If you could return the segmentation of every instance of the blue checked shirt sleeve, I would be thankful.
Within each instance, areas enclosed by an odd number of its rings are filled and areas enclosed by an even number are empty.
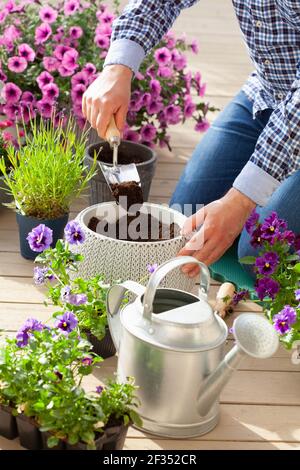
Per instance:
[[[294,82],[291,90],[287,95],[285,99],[281,101],[271,115],[268,123],[258,139],[254,152],[249,161],[235,181],[233,186],[246,195],[259,205],[265,206],[270,197],[284,179],[296,171],[300,169],[300,78],[297,78]]]
[[[119,64],[126,65],[136,73],[144,57],[160,40],[163,36],[170,28],[180,13],[182,9],[187,8],[198,2],[198,0],[131,0],[125,8],[121,16],[114,21],[113,28],[112,41],[104,65]]]

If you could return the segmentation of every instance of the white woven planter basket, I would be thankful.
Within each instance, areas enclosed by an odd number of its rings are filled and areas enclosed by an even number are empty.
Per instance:
[[[100,274],[104,276],[106,282],[113,283],[119,280],[133,280],[144,284],[147,283],[148,277],[147,265],[156,263],[159,265],[168,260],[176,256],[178,252],[184,245],[185,241],[182,236],[178,236],[174,239],[155,242],[137,242],[118,240],[101,235],[90,230],[87,226],[92,216],[100,218],[107,215],[109,208],[116,210],[116,204],[112,202],[93,205],[85,209],[78,215],[76,219],[80,224],[85,234],[85,241],[82,245],[76,246],[72,245],[72,249],[84,256],[84,261],[80,263],[80,267],[79,276],[86,278]],[[168,220],[182,227],[186,218],[184,215],[165,206],[147,203],[145,203],[142,210],[148,213],[151,209],[151,214],[162,220]],[[188,278],[178,270],[173,270],[166,278],[164,282],[165,287],[175,288],[189,292],[192,291],[195,281]]]

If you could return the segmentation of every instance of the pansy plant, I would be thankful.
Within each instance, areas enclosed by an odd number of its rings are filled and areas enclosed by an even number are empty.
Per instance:
[[[300,339],[300,264],[299,237],[289,230],[286,222],[273,212],[261,222],[257,213],[254,210],[246,223],[245,227],[250,236],[250,245],[257,250],[257,256],[248,256],[240,260],[241,263],[252,265],[256,275],[255,294],[263,305],[265,314],[279,334],[281,342],[288,348],[292,348],[294,343]],[[237,301],[249,296],[249,292],[243,291],[236,294]]]

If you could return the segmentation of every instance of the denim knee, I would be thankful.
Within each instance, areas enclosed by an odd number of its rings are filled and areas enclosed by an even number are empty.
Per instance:
[[[258,253],[257,249],[253,248],[250,243],[250,237],[246,230],[244,229],[241,234],[238,244],[238,258],[239,260],[244,257],[249,256],[256,256],[259,254]],[[241,265],[246,272],[253,278],[255,279],[255,274],[252,265],[248,265],[241,263]]]

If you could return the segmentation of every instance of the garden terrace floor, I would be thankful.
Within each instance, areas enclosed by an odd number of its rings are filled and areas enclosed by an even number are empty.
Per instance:
[[[172,440],[149,436],[141,432],[131,429],[124,449],[251,449],[273,450],[278,449],[300,449],[300,368],[292,364],[289,353],[280,348],[272,359],[262,360],[246,359],[230,381],[221,395],[221,417],[219,425],[211,432],[202,437],[188,440]],[[247,54],[240,35],[230,0],[203,0],[190,10],[186,10],[176,24],[175,29],[181,33],[185,31],[190,38],[199,38],[201,55],[189,57],[193,69],[200,69],[204,79],[208,83],[207,96],[211,103],[221,108],[234,96],[251,70]],[[32,263],[22,259],[19,254],[17,230],[14,213],[1,208],[0,213],[0,329],[6,330],[9,335],[14,335],[16,331],[29,316],[44,319],[48,319],[52,307],[47,308],[42,305],[44,298],[43,292],[32,284]],[[173,153],[161,152],[151,195],[151,202],[167,203],[177,180],[199,137],[192,129],[192,125],[187,124],[176,128],[172,131]],[[116,358],[110,358],[101,365],[101,377],[111,375],[115,372]],[[228,324],[232,323],[233,318],[241,311],[259,311],[259,307],[249,302],[239,307],[233,316],[229,317]],[[21,449],[17,441],[10,441],[0,438],[0,449]],[[76,203],[72,210],[71,218],[87,204],[82,200]],[[218,286],[214,281],[210,293],[210,298],[214,299]],[[233,340],[228,339],[227,349],[232,346]],[[99,371],[95,371],[94,380],[98,379]]]

